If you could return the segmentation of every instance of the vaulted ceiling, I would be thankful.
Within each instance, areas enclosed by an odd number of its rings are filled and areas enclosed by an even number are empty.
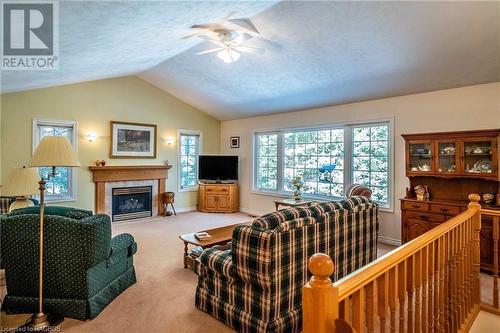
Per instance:
[[[2,92],[11,92],[126,75],[136,75],[171,94],[220,119],[230,119],[429,91],[490,82],[500,81],[500,2],[320,2],[302,1],[277,2],[60,2],[60,69],[56,71],[2,71]],[[264,54],[243,54],[237,62],[225,65],[214,53],[200,56],[195,53],[211,48],[210,43],[195,39],[183,39],[192,24],[215,21],[232,11],[237,11],[237,17],[250,17],[264,39],[251,39],[247,44],[267,49]]]

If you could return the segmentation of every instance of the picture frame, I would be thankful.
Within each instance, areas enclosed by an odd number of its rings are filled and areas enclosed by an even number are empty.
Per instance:
[[[240,146],[240,137],[238,136],[233,136],[235,137],[230,137],[230,148],[239,148]]]
[[[111,137],[110,144],[110,158],[156,158],[157,154],[157,125],[153,124],[134,123],[130,122],[110,121],[110,128]]]

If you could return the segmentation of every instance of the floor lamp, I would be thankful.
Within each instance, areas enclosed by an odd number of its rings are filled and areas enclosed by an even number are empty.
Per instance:
[[[36,168],[28,168],[25,167],[21,168],[14,168],[9,175],[5,184],[2,189],[2,195],[7,196],[15,196],[16,200],[9,206],[9,212],[14,210],[31,206],[34,206],[33,202],[29,200],[27,196],[38,194],[38,184],[40,177]]]
[[[45,178],[43,175],[39,182],[40,200],[40,231],[39,254],[39,304],[38,313],[33,314],[30,320],[22,327],[29,327],[29,329],[37,331],[44,331],[51,327],[56,325],[63,320],[46,314],[43,309],[43,259],[44,237],[44,223],[45,186],[48,180],[56,175],[56,167],[75,167],[80,166],[76,154],[67,138],[60,136],[47,136],[42,139],[32,157],[31,162],[31,167],[51,167],[51,170]]]

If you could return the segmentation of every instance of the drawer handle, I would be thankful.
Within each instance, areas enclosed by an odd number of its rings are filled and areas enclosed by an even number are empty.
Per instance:
[[[207,192],[211,192],[213,190],[211,189],[207,189]]]
[[[446,212],[450,211],[449,210],[448,208],[441,208],[441,211]]]
[[[222,189],[222,192],[226,192],[228,190],[226,189]]]
[[[420,215],[418,216],[422,219],[428,219],[429,217],[425,215]]]
[[[420,208],[420,205],[417,205],[415,204],[411,206],[414,208]]]

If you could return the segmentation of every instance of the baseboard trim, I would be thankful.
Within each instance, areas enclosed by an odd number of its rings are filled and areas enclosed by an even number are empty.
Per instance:
[[[247,208],[243,207],[240,207],[240,212],[243,213],[253,216],[258,217],[266,214],[270,212],[263,212]]]
[[[197,207],[195,206],[192,206],[188,207],[184,207],[177,209],[176,210],[177,213],[182,213],[196,211],[197,209]]]
[[[401,245],[401,241],[398,239],[396,239],[388,237],[378,236],[378,241],[382,243],[395,246],[399,246]]]

